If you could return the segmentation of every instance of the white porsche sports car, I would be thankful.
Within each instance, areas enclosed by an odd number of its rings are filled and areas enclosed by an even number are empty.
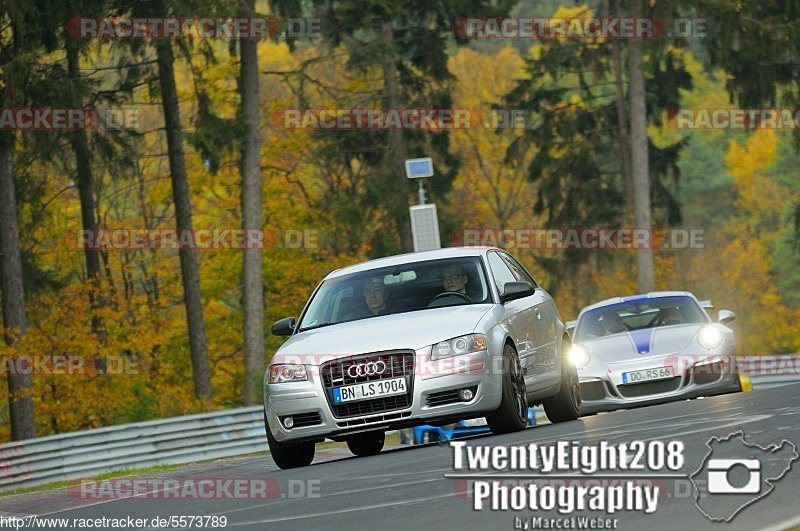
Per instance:
[[[734,312],[719,309],[717,322],[713,322],[705,310],[712,307],[709,301],[699,302],[690,292],[655,292],[642,295],[609,299],[584,308],[576,321],[568,323],[568,328],[574,328],[573,341],[570,357],[578,369],[581,390],[583,414],[690,398],[742,391],[735,356],[734,332],[725,325],[735,318]]]

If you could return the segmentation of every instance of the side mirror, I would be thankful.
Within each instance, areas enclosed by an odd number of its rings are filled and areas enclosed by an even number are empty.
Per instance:
[[[529,296],[535,293],[535,289],[533,285],[528,282],[520,281],[515,281],[511,282],[507,282],[503,287],[503,292],[500,297],[502,303],[504,304],[508,302]]]
[[[294,317],[286,317],[275,322],[272,326],[271,331],[273,335],[280,336],[288,336],[292,335],[296,326],[296,322]]]
[[[718,322],[722,324],[728,323],[736,319],[735,313],[729,310],[723,309],[718,310]]]

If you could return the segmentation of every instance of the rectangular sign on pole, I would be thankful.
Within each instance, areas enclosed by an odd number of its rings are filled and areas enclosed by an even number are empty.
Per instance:
[[[432,158],[428,157],[427,158],[409,159],[405,160],[406,174],[409,179],[429,177],[433,176],[433,169]]]
[[[414,252],[441,249],[441,244],[440,235],[439,231],[437,210],[435,204],[426,204],[424,205],[417,205],[409,207],[410,213]]]

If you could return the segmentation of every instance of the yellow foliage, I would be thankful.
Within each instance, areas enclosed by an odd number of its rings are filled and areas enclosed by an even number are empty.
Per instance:
[[[454,131],[451,135],[452,150],[462,158],[462,166],[450,193],[451,206],[443,208],[443,215],[457,219],[465,215],[464,227],[470,229],[532,226],[535,221],[531,213],[535,195],[534,188],[525,175],[527,161],[536,153],[533,147],[523,154],[520,164],[509,164],[504,160],[509,146],[520,132],[512,128],[496,130],[495,115],[498,119],[511,120],[510,110],[494,111],[492,105],[502,105],[504,97],[524,74],[524,62],[515,49],[508,46],[493,55],[488,55],[466,48],[460,50],[449,59],[449,69],[456,79],[454,90],[454,107],[470,109],[484,118],[481,127]]]
[[[760,129],[751,134],[743,147],[732,140],[725,161],[728,170],[734,177],[734,188],[737,193],[736,204],[746,216],[748,232],[753,235],[763,232],[760,228],[765,222],[773,226],[773,234],[765,234],[773,245],[778,236],[777,221],[786,208],[786,201],[789,191],[763,173],[774,164],[779,136],[774,130]]]

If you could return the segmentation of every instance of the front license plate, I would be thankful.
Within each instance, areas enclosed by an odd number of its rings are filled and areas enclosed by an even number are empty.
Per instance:
[[[406,393],[406,382],[405,378],[395,378],[368,382],[349,386],[333,387],[333,392],[334,404],[340,404],[346,402],[360,400],[367,400],[390,396],[401,395]]]
[[[668,366],[669,367],[664,367],[627,372],[622,374],[622,384],[632,384],[658,380],[668,379],[674,377],[673,368]]]

